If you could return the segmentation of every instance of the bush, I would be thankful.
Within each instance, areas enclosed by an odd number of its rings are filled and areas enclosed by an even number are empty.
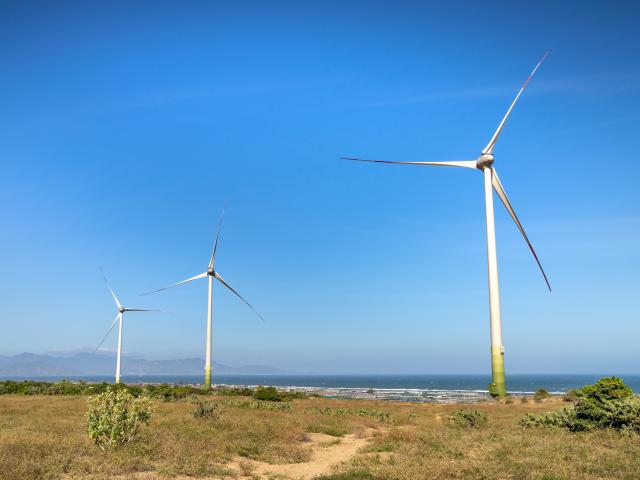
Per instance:
[[[556,427],[565,428],[571,431],[584,431],[607,428],[640,432],[640,399],[634,396],[631,389],[620,379],[616,377],[606,377],[591,385],[586,386],[576,392],[576,401],[574,405],[557,411],[539,415],[528,414],[519,422],[526,427]]]
[[[281,399],[275,387],[266,387],[258,386],[253,395],[256,400],[267,401],[280,401]]]
[[[488,421],[488,416],[486,413],[476,410],[464,409],[455,411],[449,418],[450,423],[457,426],[475,428],[485,425]]]
[[[563,398],[563,402],[574,403],[577,401],[578,397],[578,390],[574,389],[572,389],[567,392],[567,393],[563,395],[562,400]]]
[[[544,400],[551,397],[551,395],[546,389],[542,388],[539,388],[535,393],[533,397],[533,399],[536,403],[540,403]]]
[[[166,401],[171,401],[182,400],[192,395],[199,395],[208,394],[209,392],[201,388],[185,385],[179,385],[160,384],[156,385],[146,385],[144,388],[144,392],[150,397],[162,399]],[[126,386],[124,387],[130,390],[132,394],[136,395],[136,389],[140,389],[140,387],[132,386]]]
[[[224,410],[222,406],[219,402],[209,401],[205,401],[197,399],[192,402],[195,406],[195,407],[192,411],[193,416],[196,418],[210,418],[214,420],[218,420],[222,415]]]
[[[320,395],[314,394],[310,395],[304,392],[300,391],[294,391],[290,390],[288,391],[278,391],[278,395],[281,401],[289,401],[295,399],[306,399],[310,397],[310,396],[314,396],[318,397]]]
[[[151,416],[152,406],[152,401],[146,396],[135,397],[125,389],[114,389],[108,388],[105,392],[88,398],[88,431],[90,436],[100,448],[115,447],[130,442],[136,438],[142,424],[148,424]]]
[[[633,393],[632,389],[626,385],[622,379],[613,376],[603,378],[594,384],[585,386],[576,392],[579,397],[589,398],[591,400],[602,403],[612,400],[619,400],[631,397]]]
[[[253,396],[254,392],[252,389],[246,387],[240,388],[237,387],[233,388],[222,387],[215,390],[219,395],[224,396],[246,396],[248,397]]]

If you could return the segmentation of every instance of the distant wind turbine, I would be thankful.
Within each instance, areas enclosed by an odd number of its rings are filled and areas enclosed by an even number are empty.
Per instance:
[[[263,317],[258,313],[254,307],[250,304],[235,290],[225,281],[215,269],[215,264],[217,248],[224,215],[224,209],[219,221],[213,249],[207,269],[207,271],[194,276],[166,287],[141,294],[146,295],[169,289],[180,285],[204,278],[208,278],[208,303],[207,324],[206,341],[205,364],[205,389],[210,389],[211,385],[212,336],[213,288],[213,279],[216,279],[239,298],[257,314],[261,321],[264,321]]]
[[[463,167],[482,171],[484,175],[484,187],[486,211],[488,270],[492,371],[492,383],[490,387],[490,393],[502,396],[506,394],[504,362],[504,348],[502,340],[497,260],[492,187],[504,205],[520,231],[530,249],[550,291],[551,287],[540,261],[529,240],[506,194],[493,165],[494,161],[493,150],[500,134],[515,105],[529,82],[550,52],[546,51],[520,89],[487,145],[476,160],[425,162],[411,162],[376,160],[369,160],[351,157],[341,157],[346,160],[391,164],[430,166]]]
[[[118,313],[117,313],[116,317],[105,335],[98,346],[96,347],[96,351],[100,348],[113,329],[116,323],[119,323],[118,338],[118,344],[116,366],[115,381],[116,385],[120,383],[121,363],[122,339],[123,320],[125,312],[158,312],[161,310],[154,310],[124,307],[121,303],[108,282],[106,276],[103,276],[104,280],[112,296],[117,308]]]

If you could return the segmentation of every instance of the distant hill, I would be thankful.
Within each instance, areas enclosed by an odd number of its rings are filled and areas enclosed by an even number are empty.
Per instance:
[[[115,368],[115,353],[103,353],[78,352],[74,354],[46,355],[23,353],[12,356],[0,356],[0,376],[42,376],[113,375]],[[126,375],[197,375],[203,372],[204,360],[199,358],[193,358],[169,360],[150,360],[122,355],[122,372]],[[214,362],[213,369],[219,374],[280,374],[288,372],[277,368],[261,365],[251,365],[234,367]]]

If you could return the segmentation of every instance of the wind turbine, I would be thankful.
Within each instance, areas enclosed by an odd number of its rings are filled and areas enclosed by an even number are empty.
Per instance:
[[[250,304],[235,290],[227,283],[215,269],[215,264],[217,248],[221,227],[224,215],[224,209],[219,221],[212,253],[208,264],[207,271],[194,276],[166,287],[142,294],[146,295],[169,289],[180,285],[204,278],[208,278],[208,304],[205,359],[205,389],[209,390],[211,386],[211,370],[212,348],[212,324],[213,302],[213,279],[216,279],[246,304],[257,314],[261,321],[264,321],[263,317],[256,311],[254,307]]]
[[[118,344],[116,366],[115,381],[116,385],[120,383],[121,364],[122,338],[122,334],[124,314],[126,312],[157,312],[161,310],[153,310],[137,308],[124,307],[109,284],[107,278],[103,277],[108,289],[110,292],[116,305],[118,312],[112,324],[100,343],[96,348],[96,352],[104,342],[113,329],[117,322],[119,324],[118,337]]]
[[[492,394],[502,396],[506,394],[504,362],[504,347],[502,341],[498,276],[493,200],[493,188],[520,231],[530,249],[550,291],[550,285],[541,263],[526,234],[524,229],[513,208],[499,179],[494,163],[493,150],[506,122],[528,83],[547,57],[550,51],[546,51],[518,92],[488,143],[476,160],[425,162],[413,162],[374,160],[369,160],[351,157],[341,157],[347,160],[391,164],[427,166],[461,167],[482,171],[484,176],[484,191],[486,211],[486,221],[490,318],[492,379],[492,383],[489,388]]]

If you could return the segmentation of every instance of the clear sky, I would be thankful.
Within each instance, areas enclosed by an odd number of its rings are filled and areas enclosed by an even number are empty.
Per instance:
[[[488,373],[490,369],[485,229],[482,175],[475,171],[359,164],[338,160],[343,155],[400,160],[473,159],[480,153],[525,77],[546,48],[554,49],[519,102],[495,150],[496,165],[506,189],[546,269],[554,291],[550,294],[518,230],[498,202],[496,223],[507,372],[640,373],[640,199],[637,143],[640,136],[640,10],[633,2],[368,2],[146,2],[4,3],[0,17],[0,242],[1,354],[94,348],[116,314],[98,268],[103,266],[115,290],[128,305],[168,309],[174,313],[130,316],[125,324],[124,349],[150,358],[203,357],[207,291],[204,281],[145,298],[137,294],[205,271],[220,210],[228,202],[218,259],[219,272],[265,316],[263,325],[245,305],[217,285],[214,294],[214,360],[232,365],[259,364],[316,372]],[[115,334],[105,345],[115,347]]]

